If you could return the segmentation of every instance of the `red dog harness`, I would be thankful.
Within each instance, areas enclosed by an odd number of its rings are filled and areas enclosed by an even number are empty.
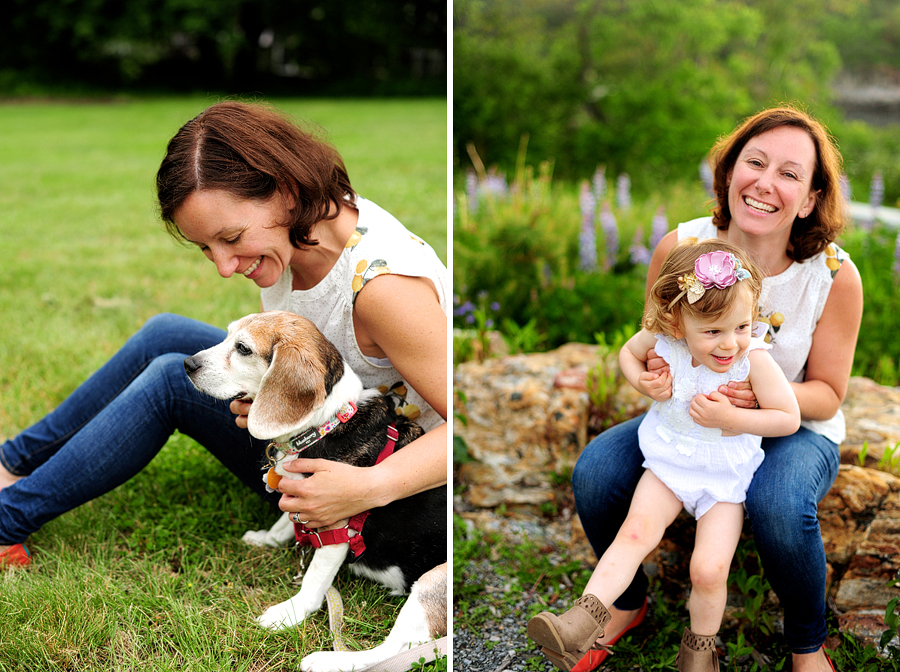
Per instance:
[[[365,550],[362,532],[364,524],[370,513],[368,510],[352,516],[344,527],[320,532],[316,530],[311,530],[301,523],[294,523],[297,542],[301,545],[311,545],[317,549],[323,546],[345,543],[349,543],[354,558],[358,558]],[[376,460],[376,465],[393,453],[400,434],[392,423],[387,428],[388,441]],[[352,529],[356,533],[353,535],[349,534]]]

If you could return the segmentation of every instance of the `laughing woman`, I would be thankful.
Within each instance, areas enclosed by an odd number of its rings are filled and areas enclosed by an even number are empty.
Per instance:
[[[278,505],[315,528],[447,483],[447,299],[449,291],[446,269],[430,247],[377,205],[353,191],[339,153],[268,106],[223,101],[186,123],[170,141],[156,178],[160,212],[171,234],[198,247],[224,278],[240,273],[260,287],[263,310],[288,310],[311,319],[334,344],[367,387],[384,389],[400,412],[417,419],[427,433],[375,467],[359,468],[322,460],[295,460],[294,470],[313,475],[303,481],[283,479]],[[122,484],[144,468],[177,429],[207,448],[246,485],[267,498],[259,469],[266,445],[247,433],[247,403],[223,403],[196,392],[184,372],[183,358],[222,341],[224,330],[175,315],[155,316],[53,412],[0,447],[0,566],[29,564],[31,557],[23,542],[46,522]]]

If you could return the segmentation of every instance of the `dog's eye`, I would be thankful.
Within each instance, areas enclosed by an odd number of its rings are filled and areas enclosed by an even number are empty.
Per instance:
[[[248,356],[252,354],[252,350],[248,347],[242,343],[236,343],[235,349],[240,355],[244,356]]]

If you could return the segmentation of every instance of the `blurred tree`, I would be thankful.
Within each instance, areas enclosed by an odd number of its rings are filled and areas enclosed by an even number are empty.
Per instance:
[[[65,83],[110,87],[118,86],[282,91],[356,95],[376,93],[419,93],[442,94],[446,93],[446,3],[438,0],[141,0],[6,0],[0,9],[0,24],[7,28],[0,49],[0,69],[5,80],[26,79],[44,84]]]
[[[561,1],[457,0],[454,5],[454,140],[458,165],[467,166],[466,144],[473,141],[484,159],[509,171],[520,136],[529,135],[532,161],[555,156],[557,174],[590,174],[599,163],[607,166],[607,176],[629,171],[638,190],[668,179],[696,178],[697,167],[717,136],[730,130],[739,119],[777,102],[802,100],[815,112],[830,108],[829,82],[841,65],[836,46],[821,37],[821,23],[833,12],[849,13],[867,0],[680,0],[583,0],[575,5]]]

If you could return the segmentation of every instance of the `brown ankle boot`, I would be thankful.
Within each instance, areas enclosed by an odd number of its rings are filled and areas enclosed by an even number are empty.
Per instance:
[[[551,662],[567,672],[573,668],[604,633],[604,628],[611,618],[610,612],[595,595],[587,594],[577,600],[574,606],[559,617],[549,612],[541,612],[527,623],[527,635],[537,644],[542,647],[542,651]]]
[[[704,636],[694,634],[689,628],[685,628],[676,662],[678,672],[719,672],[718,655],[715,646],[716,635]]]

